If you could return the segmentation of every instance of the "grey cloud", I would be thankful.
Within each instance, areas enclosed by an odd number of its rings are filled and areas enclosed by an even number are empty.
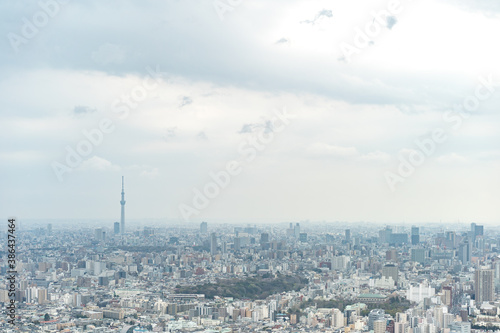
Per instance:
[[[193,101],[191,97],[187,96],[183,96],[180,103],[179,107],[181,108],[187,105],[192,104]]]
[[[73,110],[73,111],[75,115],[80,116],[87,114],[96,112],[97,109],[96,108],[92,108],[88,106],[75,106]]]
[[[332,10],[323,9],[319,12],[318,12],[314,18],[315,19],[310,20],[306,20],[299,22],[302,23],[310,24],[314,25],[319,19],[324,18],[331,18],[333,17],[333,13]]]
[[[263,130],[266,133],[272,132],[274,129],[271,120],[267,120],[261,123],[248,123],[243,125],[241,129],[238,133],[241,134],[251,133]]]
[[[57,25],[58,29],[44,29],[26,45],[22,45],[18,56],[11,50],[5,38],[0,46],[6,48],[7,52],[0,52],[0,70],[15,73],[18,68],[27,69],[50,68],[70,70],[101,71],[112,75],[123,76],[130,74],[147,76],[146,66],[159,67],[164,72],[191,80],[207,81],[219,85],[231,85],[239,87],[274,92],[281,91],[312,93],[357,104],[388,104],[417,103],[423,98],[419,94],[420,78],[402,75],[391,77],[374,69],[368,72],[333,60],[305,61],[302,55],[290,52],[276,56],[265,51],[253,36],[263,33],[267,27],[263,24],[251,29],[234,22],[229,30],[226,24],[221,25],[210,1],[200,1],[200,5],[194,6],[189,2],[153,2],[146,6],[140,6],[130,1],[123,1],[120,18],[115,15],[116,8],[108,3],[99,3],[101,11],[97,14],[92,8],[98,2],[90,0],[65,7],[50,24]],[[111,58],[102,57],[99,64],[89,55],[100,50],[114,50],[118,44],[120,50],[135,50],[127,53],[126,57],[114,56],[114,61],[103,64]],[[272,10],[263,14],[249,10],[246,15],[256,15],[261,23],[271,21],[276,12]],[[18,31],[20,21],[8,20],[2,24],[5,31]],[[320,10],[311,22],[320,18],[326,20],[333,16],[332,10]],[[18,8],[8,15],[19,17],[27,16],[31,11],[24,12]],[[372,79],[382,77],[384,82],[373,84]],[[359,94],[359,85],[352,82],[361,82],[364,94]],[[435,91],[443,91],[442,86],[435,83]],[[0,4],[0,13],[10,8]],[[92,19],[97,24],[89,26],[85,24]],[[277,0],[277,5],[290,2]],[[403,86],[405,94],[397,93]],[[449,98],[451,93],[446,92],[445,98]],[[81,25],[86,25],[86,29],[81,29]],[[453,85],[461,84],[454,80]]]
[[[280,39],[279,40],[274,43],[276,44],[287,44],[291,42],[286,38],[282,38]]]
[[[398,22],[396,17],[394,16],[388,16],[386,20],[387,22],[387,27],[388,29],[392,29],[394,25]]]

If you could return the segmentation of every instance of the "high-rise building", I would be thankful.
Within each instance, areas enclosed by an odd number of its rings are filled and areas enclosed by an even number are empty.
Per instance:
[[[443,286],[442,289],[442,293],[441,300],[442,304],[448,306],[452,306],[453,297],[452,288],[451,286]]]
[[[455,248],[456,246],[456,235],[454,231],[447,231],[445,235],[446,237],[446,246],[450,248]]]
[[[351,240],[351,231],[350,229],[346,229],[345,232],[345,239],[348,244]]]
[[[471,223],[470,236],[473,241],[475,239],[476,225],[475,223]]]
[[[398,268],[396,265],[392,264],[386,264],[382,269],[382,276],[386,278],[387,280],[390,276],[396,285],[397,285],[398,279]]]
[[[434,309],[434,314],[435,326],[439,328],[443,328],[444,326],[444,318],[445,308],[442,306],[436,306]]]
[[[211,255],[215,255],[217,252],[217,237],[216,233],[212,232],[210,238],[210,251]]]
[[[260,243],[262,244],[264,243],[268,243],[269,241],[269,234],[267,233],[261,233]]]
[[[462,263],[464,265],[468,264],[471,260],[472,252],[471,244],[470,243],[466,241],[466,242],[460,245],[458,256],[459,254],[459,259]]]
[[[307,242],[307,233],[300,233],[299,236],[299,241],[301,242],[305,242],[303,243]]]
[[[51,235],[52,233],[52,224],[48,224],[47,227],[48,234]]]
[[[398,262],[397,261],[397,253],[396,249],[391,249],[386,251],[386,261]]]
[[[241,238],[239,237],[235,237],[234,240],[234,251],[240,251],[241,249]]]
[[[411,231],[411,243],[412,245],[416,245],[419,244],[420,240],[419,233],[419,228],[414,226],[412,226]]]
[[[476,235],[476,238],[474,243],[474,247],[479,250],[479,251],[481,255],[484,253],[485,243],[483,235]]]
[[[103,239],[104,232],[102,228],[96,228],[95,231],[95,236],[96,240],[104,240],[104,237]]]
[[[482,225],[476,225],[475,228],[475,234],[476,238],[478,236],[484,236],[484,226]]]
[[[114,225],[114,233],[115,235],[120,233],[120,224],[119,222],[115,222]]]
[[[389,239],[389,244],[400,245],[409,243],[408,242],[408,234],[404,233],[391,233]]]
[[[206,222],[202,222],[200,225],[200,233],[204,234],[208,232],[208,223]]]
[[[122,175],[122,182],[121,201],[120,200],[121,208],[121,214],[120,227],[120,231],[122,235],[125,233],[125,204],[126,202],[124,196],[124,178]]]
[[[47,289],[41,288],[39,289],[38,290],[38,302],[39,304],[43,304],[47,302]]]
[[[479,307],[484,301],[493,301],[495,296],[494,281],[494,271],[491,269],[479,269],[475,271],[475,280],[474,278],[475,286],[476,303]]]
[[[392,232],[392,228],[388,227],[387,227],[382,230],[379,231],[379,241],[381,244],[388,243],[391,241]]]
[[[344,327],[344,316],[343,312],[338,309],[334,308],[332,311],[332,326],[335,328],[340,328]]]
[[[267,233],[261,233],[260,241],[260,245],[263,250],[268,250],[270,247],[269,238],[269,234]]]
[[[295,238],[299,238],[300,236],[300,224],[298,223],[296,223],[294,230],[294,232]]]
[[[412,249],[411,250],[411,261],[417,262],[421,264],[424,264],[425,260],[425,249],[422,249],[414,248]]]

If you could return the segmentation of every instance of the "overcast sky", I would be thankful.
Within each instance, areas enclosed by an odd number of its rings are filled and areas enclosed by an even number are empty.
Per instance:
[[[385,223],[456,222],[498,223],[500,216],[500,114],[500,47],[497,40],[500,32],[500,5],[497,0],[470,1],[438,0],[365,1],[267,0],[66,1],[42,0],[0,2],[0,216],[24,218],[96,218],[119,220],[121,176],[125,176],[127,218],[168,218],[191,223],[207,221],[364,221]],[[219,173],[232,160],[240,161],[238,174],[230,176],[229,184],[204,201],[194,194],[212,181],[210,172]],[[69,151],[89,148],[85,133],[101,126],[108,132],[95,136],[88,152],[67,162]],[[412,172],[402,173],[401,163],[414,156],[425,157],[409,167]],[[287,121],[275,121],[276,114],[289,113]],[[456,105],[465,105],[472,110],[460,114]],[[417,141],[433,143],[420,148]],[[441,140],[431,139],[436,130]],[[253,139],[259,150],[249,147]],[[259,135],[269,140],[260,143]]]

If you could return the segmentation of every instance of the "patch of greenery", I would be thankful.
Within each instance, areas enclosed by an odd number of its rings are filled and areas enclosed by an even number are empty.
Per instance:
[[[250,277],[242,280],[238,279],[221,280],[216,283],[211,283],[193,286],[179,286],[174,290],[178,294],[204,294],[206,298],[212,299],[216,296],[225,297],[232,297],[236,299],[264,299],[273,294],[290,291],[297,291],[301,289],[308,283],[307,279],[295,276],[289,276],[281,275],[276,278]]]

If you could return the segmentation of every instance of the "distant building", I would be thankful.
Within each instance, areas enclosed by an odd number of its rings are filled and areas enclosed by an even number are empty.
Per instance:
[[[404,233],[393,233],[390,235],[389,242],[391,244],[398,245],[407,244],[408,242],[408,234]]]
[[[419,244],[420,240],[419,233],[419,228],[414,226],[411,229],[411,244],[414,245],[415,245]]]
[[[118,222],[114,222],[114,233],[115,235],[120,233],[120,223]]]
[[[384,319],[374,320],[373,327],[374,333],[385,333],[386,329],[386,320]]]
[[[396,249],[391,249],[386,251],[386,260],[388,261],[397,262],[397,253]]]
[[[38,303],[41,304],[45,304],[47,301],[48,296],[47,289],[43,289],[41,288],[39,289],[38,290]]]
[[[200,233],[204,234],[208,232],[208,223],[206,222],[202,222],[200,225]]]
[[[462,263],[464,265],[469,264],[471,260],[472,252],[471,243],[467,242],[464,243],[459,246],[459,251],[458,256],[459,254],[459,259]]]
[[[269,234],[267,233],[262,233],[261,236],[260,241],[261,245],[263,243],[268,243],[269,241]]]
[[[421,263],[419,264],[424,264],[425,262],[425,249],[418,249],[414,248],[412,249],[411,250],[411,261]]]
[[[124,318],[124,311],[122,310],[104,310],[103,312],[103,316],[104,318],[108,318],[120,320]]]
[[[435,295],[435,288],[432,288],[426,281],[425,283],[421,283],[416,286],[412,285],[410,285],[409,290],[408,288],[406,298],[411,301],[413,302],[417,302],[418,303],[422,301],[426,298],[429,298]]]
[[[300,236],[300,224],[298,223],[296,223],[294,230],[294,234],[296,238],[299,238]]]
[[[398,278],[398,273],[399,271],[397,266],[393,264],[386,264],[382,269],[382,276],[386,278],[386,279],[390,277],[392,278],[392,279],[395,283],[397,286]]]
[[[476,299],[476,305],[479,307],[483,302],[488,301],[493,301],[495,296],[494,281],[494,271],[491,269],[479,269],[475,271],[474,283]]]
[[[379,232],[379,242],[380,244],[389,243],[391,239],[392,232],[392,228],[386,227],[386,228],[380,231]]]
[[[102,229],[104,228],[98,228],[94,230],[95,234],[95,239],[100,241],[105,240],[105,236],[106,232]]]
[[[449,325],[450,333],[470,333],[471,331],[471,323],[466,321],[461,321],[463,322],[453,322],[453,323]]]
[[[348,244],[351,240],[351,231],[350,229],[346,229],[345,232],[345,240]]]
[[[375,321],[382,320],[384,320],[385,316],[385,311],[381,309],[373,309],[375,310],[371,310],[368,316],[368,326],[369,330],[374,330],[374,325]],[[385,331],[385,327],[384,325],[384,329]]]
[[[446,235],[446,246],[450,248],[455,248],[456,246],[456,235],[454,231],[447,231],[445,235]]]
[[[452,306],[453,300],[452,286],[443,286],[442,290],[442,294],[441,298],[442,304],[443,304],[447,306]]]
[[[269,234],[267,233],[262,233],[260,239],[260,244],[262,249],[264,250],[268,250],[270,247],[269,238]]]
[[[387,297],[383,295],[377,294],[361,294],[357,297],[357,301],[363,303],[371,304],[378,303],[382,303],[387,301]]]
[[[475,230],[475,234],[476,238],[478,236],[484,236],[484,226],[480,225],[476,225]]]
[[[307,233],[300,233],[299,236],[299,241],[302,242],[307,242],[308,238],[307,237]]]
[[[216,233],[211,233],[210,240],[210,251],[211,255],[215,255],[217,252],[217,238]]]

